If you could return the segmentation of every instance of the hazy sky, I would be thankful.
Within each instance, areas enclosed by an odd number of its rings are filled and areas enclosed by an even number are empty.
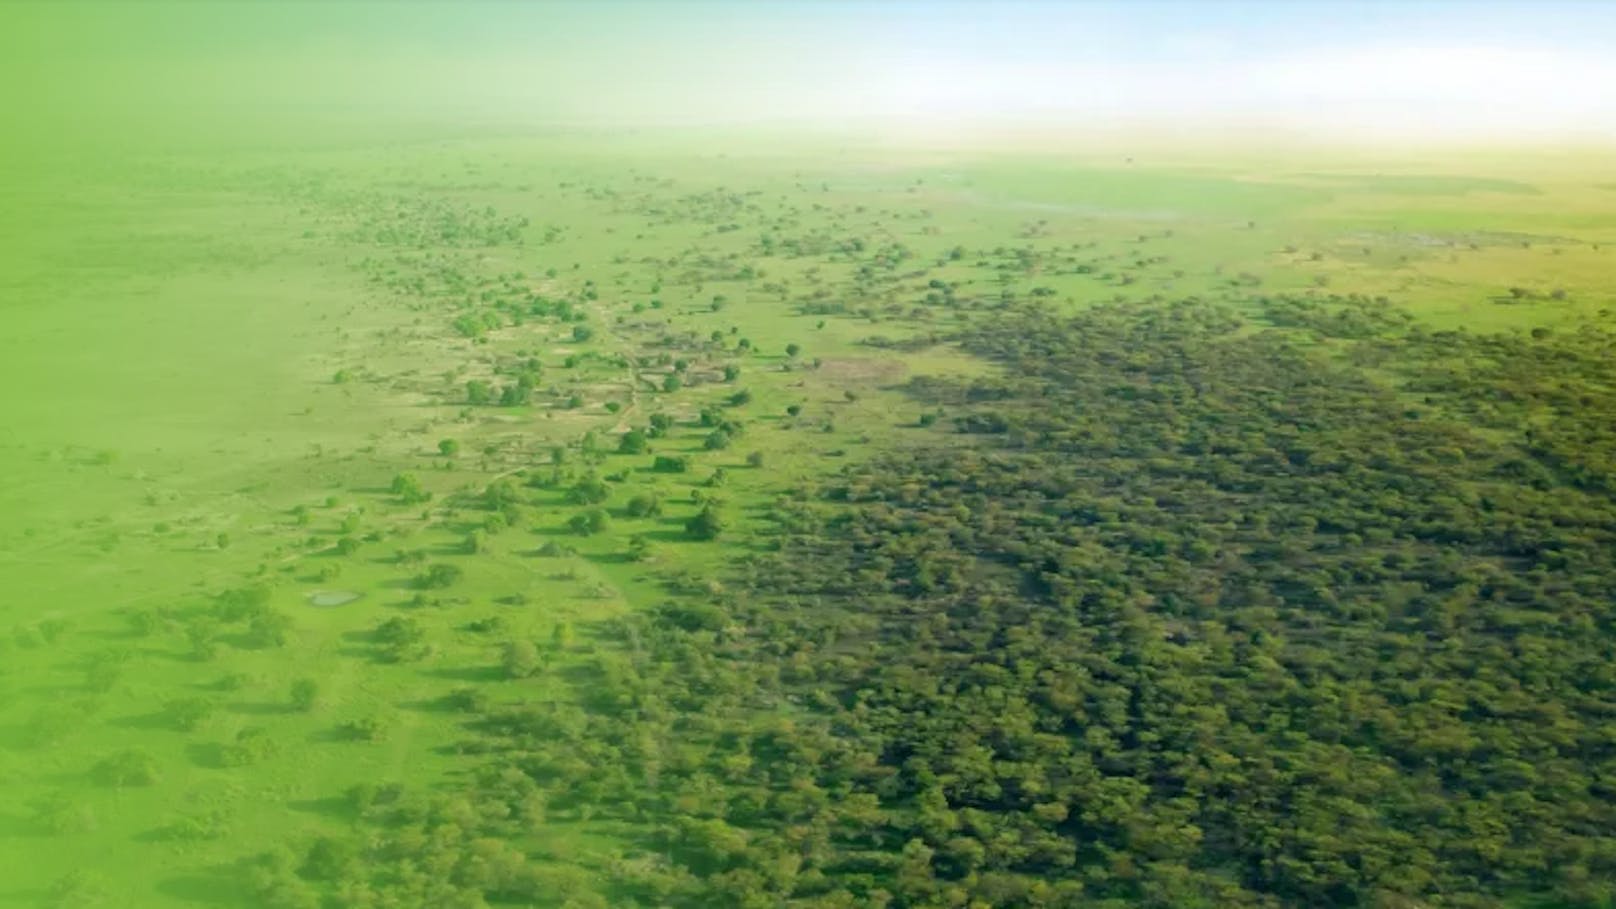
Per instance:
[[[38,65],[96,91],[181,105],[222,102],[247,108],[266,103],[282,108],[356,107],[388,112],[491,114],[521,122],[683,123],[1024,123],[1059,127],[1255,123],[1308,131],[1471,135],[1476,134],[1616,136],[1616,2],[1420,2],[1309,0],[1137,2],[831,2],[756,2],[439,3],[191,2],[163,5],[128,0],[114,5],[69,4],[33,30],[12,32]]]

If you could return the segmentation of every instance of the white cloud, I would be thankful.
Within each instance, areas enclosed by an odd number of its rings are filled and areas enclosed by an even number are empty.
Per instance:
[[[1616,62],[1583,54],[1508,47],[1399,45],[1285,53],[1253,60],[1177,59],[1170,63],[976,60],[912,54],[881,61],[858,84],[840,85],[867,115],[930,118],[1068,119],[1120,117],[1183,123],[1254,120],[1302,129],[1490,132],[1551,131],[1616,134]]]

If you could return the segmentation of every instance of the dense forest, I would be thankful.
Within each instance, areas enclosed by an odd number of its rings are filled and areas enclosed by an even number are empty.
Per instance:
[[[665,607],[615,622],[619,644],[592,659],[586,705],[489,703],[470,687],[448,699],[477,733],[460,746],[480,767],[454,797],[363,785],[343,809],[369,835],[355,841],[327,839],[255,860],[257,889],[274,906],[318,906],[322,892],[343,906],[607,905],[583,880],[534,868],[511,840],[549,817],[602,816],[642,835],[642,851],[607,868],[616,905],[673,906],[1607,906],[1616,894],[1616,511],[1609,440],[1616,401],[1609,332],[1513,336],[1429,331],[1380,300],[1260,298],[1241,308],[1194,300],[1103,305],[1070,316],[1018,301],[979,313],[951,340],[1000,367],[993,378],[919,377],[908,383],[921,439],[772,503],[776,534],[718,581],[670,591]],[[507,652],[503,672],[522,674],[544,654]]]

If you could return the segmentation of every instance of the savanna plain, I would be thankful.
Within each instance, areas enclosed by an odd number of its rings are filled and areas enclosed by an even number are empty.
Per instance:
[[[1189,150],[1168,143],[910,148],[900,143],[563,134],[337,145],[290,154],[158,155],[82,167],[11,192],[0,331],[0,905],[64,907],[600,907],[1613,906],[1616,894],[1616,179],[1593,151]]]

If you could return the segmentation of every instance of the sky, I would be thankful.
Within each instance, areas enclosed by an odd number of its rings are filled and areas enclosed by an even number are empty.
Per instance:
[[[333,110],[392,115],[496,117],[517,125],[926,125],[934,128],[1021,125],[1063,128],[1256,126],[1322,134],[1616,138],[1616,7],[1600,0],[1519,2],[1286,0],[1148,0],[1130,3],[993,0],[754,2],[389,2],[123,2],[74,2],[36,7],[27,28],[12,28],[9,56],[32,71],[16,82],[80,94],[123,111],[148,106],[188,111]],[[8,2],[8,15],[29,5]]]

